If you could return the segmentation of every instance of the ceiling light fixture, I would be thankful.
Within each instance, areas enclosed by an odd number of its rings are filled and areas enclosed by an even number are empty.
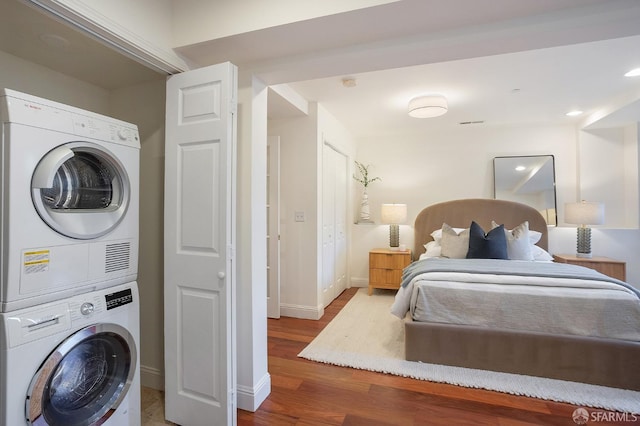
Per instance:
[[[573,111],[567,112],[566,115],[572,117],[578,116],[582,114],[584,112],[579,110],[575,110]]]
[[[417,118],[430,118],[440,116],[444,114],[448,111],[448,104],[446,98],[441,95],[428,95],[424,96],[419,96],[412,99],[409,103],[408,107],[409,111],[408,112],[409,116]]]
[[[640,76],[640,68],[636,68],[636,69],[631,70],[625,74],[624,75],[624,76],[629,77],[635,77]]]

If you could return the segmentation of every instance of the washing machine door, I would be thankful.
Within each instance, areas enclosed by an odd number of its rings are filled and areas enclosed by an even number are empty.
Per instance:
[[[113,414],[126,395],[134,377],[137,357],[135,343],[130,333],[122,327],[115,324],[98,324],[84,328],[69,337],[55,349],[43,363],[31,382],[26,399],[26,414],[29,425],[85,426],[102,424]]]
[[[39,215],[47,225],[62,235],[78,239],[93,239],[106,234],[116,228],[125,215],[129,203],[130,191],[129,180],[126,171],[117,157],[101,146],[90,142],[72,142],[57,147],[47,153],[39,162],[32,177],[32,200]]]

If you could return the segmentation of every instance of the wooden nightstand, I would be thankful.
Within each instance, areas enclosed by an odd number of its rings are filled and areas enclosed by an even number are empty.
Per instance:
[[[374,288],[389,289],[398,289],[401,284],[403,269],[411,263],[411,250],[400,251],[388,249],[374,249],[369,252],[369,277],[368,294],[371,295]]]
[[[580,258],[574,255],[558,254],[560,255],[553,255],[555,262],[572,264],[587,267],[595,270],[611,277],[624,281],[626,281],[626,262],[604,257]]]

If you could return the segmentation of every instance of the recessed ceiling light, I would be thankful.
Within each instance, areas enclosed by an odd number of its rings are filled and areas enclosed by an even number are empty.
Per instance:
[[[566,113],[566,115],[572,117],[581,115],[583,112],[584,111],[575,110],[573,111],[569,111],[571,112]]]
[[[629,77],[633,77],[640,76],[640,68],[636,68],[636,69],[631,70],[625,74],[624,75],[624,76]]]
[[[524,166],[520,165],[514,168],[516,169],[514,170],[519,171],[523,171],[527,168]]]

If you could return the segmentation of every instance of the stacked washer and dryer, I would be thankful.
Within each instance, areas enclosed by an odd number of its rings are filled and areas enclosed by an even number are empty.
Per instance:
[[[0,236],[0,426],[39,425],[138,425],[140,421],[139,335],[139,305],[137,284],[139,192],[139,137],[136,125],[14,91],[6,89],[0,92],[1,139]]]

